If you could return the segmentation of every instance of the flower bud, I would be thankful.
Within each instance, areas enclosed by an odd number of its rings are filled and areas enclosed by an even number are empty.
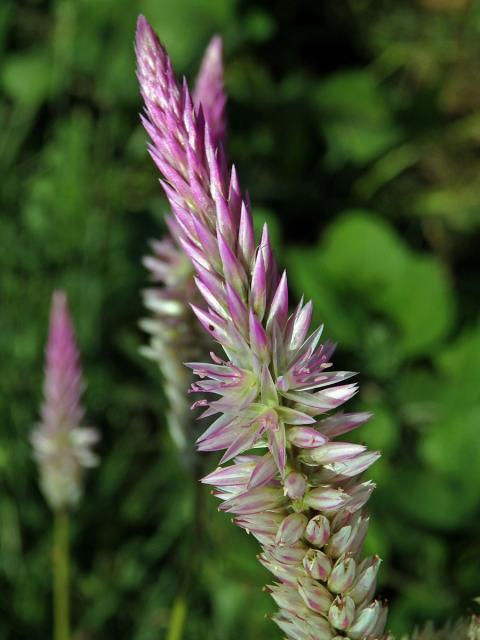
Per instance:
[[[342,597],[340,596],[335,599],[330,608],[328,614],[328,619],[330,623],[334,628],[342,631],[347,629],[353,622],[355,615],[355,605],[352,599],[348,596]]]
[[[219,506],[219,510],[240,515],[247,515],[261,513],[279,507],[284,500],[282,493],[279,489],[271,487],[257,487],[229,499]]]
[[[388,607],[384,604],[382,607],[376,623],[371,633],[373,637],[378,638],[382,637],[386,625],[388,613]],[[472,639],[476,637],[472,635]]]
[[[330,538],[328,544],[327,552],[329,556],[336,559],[343,555],[347,550],[349,546],[352,534],[352,525],[345,525],[333,534]]]
[[[267,454],[267,455],[260,457],[260,459],[254,467],[249,480],[248,489],[250,489],[266,485],[276,475],[277,469],[276,463],[271,455]]]
[[[292,513],[283,520],[278,530],[276,537],[276,544],[281,545],[293,545],[302,537],[308,521],[305,515],[300,513]]]
[[[302,452],[301,459],[308,463],[314,463],[318,465],[326,465],[338,462],[343,462],[365,452],[366,448],[364,445],[355,444],[346,442],[330,442],[323,445],[307,450],[309,451]]]
[[[329,577],[328,584],[329,589],[334,593],[342,593],[348,590],[351,586],[355,578],[356,570],[356,564],[354,559],[350,556],[344,556],[338,559]]]
[[[328,438],[312,427],[305,427],[291,427],[288,431],[288,439],[290,443],[297,447],[304,449],[314,448],[324,444],[328,441]]]
[[[306,547],[301,543],[297,543],[290,546],[280,546],[276,545],[270,549],[273,558],[282,564],[298,566],[302,561],[306,552]]]
[[[372,481],[367,481],[357,485],[350,491],[349,490],[350,498],[345,501],[345,508],[352,513],[362,508],[368,500],[371,494],[376,486]]]
[[[330,536],[330,523],[327,517],[323,515],[317,515],[308,522],[305,533],[305,538],[314,546],[320,547],[326,544]]]
[[[357,605],[364,601],[369,594],[375,589],[376,579],[381,562],[381,559],[377,556],[365,559],[359,566],[356,579],[349,591],[349,595]]]
[[[327,512],[331,511],[335,511],[341,507],[344,503],[346,496],[345,492],[339,489],[335,489],[328,486],[323,486],[310,490],[305,497],[305,503],[309,506],[319,511],[323,511]]]
[[[279,585],[272,585],[266,588],[279,608],[291,612],[295,612],[304,606],[303,600],[296,589],[284,584]]]
[[[312,610],[323,615],[327,613],[332,602],[332,596],[326,588],[309,578],[299,579],[299,592],[308,607]]]
[[[303,565],[308,575],[315,579],[325,581],[328,577],[332,569],[332,564],[330,559],[321,551],[314,549],[309,549],[303,559]]]
[[[298,581],[305,578],[305,572],[301,564],[297,566],[283,564],[273,557],[273,556],[268,550],[264,549],[263,553],[258,556],[258,561],[280,581],[295,588],[298,588]]]
[[[295,472],[291,472],[285,479],[284,488],[285,494],[293,500],[302,498],[304,496],[306,488],[306,480],[304,475]]]
[[[348,632],[352,640],[362,640],[366,637],[368,637],[375,627],[379,619],[380,614],[382,610],[382,607],[379,601],[374,601],[373,603],[359,612],[356,617],[352,625],[349,627]]]

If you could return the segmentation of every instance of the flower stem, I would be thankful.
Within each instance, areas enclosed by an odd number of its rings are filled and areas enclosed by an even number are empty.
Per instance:
[[[53,572],[54,592],[53,596],[54,618],[54,640],[69,640],[70,636],[69,569],[69,512],[65,509],[55,511],[54,518]]]
[[[187,605],[186,595],[184,593],[180,593],[176,598],[173,606],[170,618],[167,636],[167,640],[181,640],[183,636],[184,627],[186,619]]]

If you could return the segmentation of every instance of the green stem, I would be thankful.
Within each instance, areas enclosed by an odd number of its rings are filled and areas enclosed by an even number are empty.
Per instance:
[[[180,592],[176,598],[171,612],[166,640],[182,640],[184,628],[186,618],[187,606],[186,596]]]
[[[54,533],[53,566],[54,598],[53,602],[54,610],[54,640],[69,640],[70,636],[69,567],[69,515],[67,510],[57,510],[54,515]]]

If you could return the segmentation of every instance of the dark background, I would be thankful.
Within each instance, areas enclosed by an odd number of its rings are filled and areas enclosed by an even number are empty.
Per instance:
[[[133,40],[136,15],[144,11],[165,42],[178,72],[192,78],[211,34],[220,33],[225,40],[230,126],[229,151],[254,202],[256,219],[270,221],[281,261],[288,266],[293,293],[310,296],[329,336],[339,342],[335,366],[360,371],[361,394],[351,405],[375,411],[375,418],[358,436],[385,455],[370,473],[379,486],[371,502],[372,525],[366,549],[384,557],[379,590],[391,599],[390,626],[397,635],[426,619],[441,621],[472,608],[472,598],[480,594],[480,259],[480,6],[466,0],[237,1],[219,0],[2,0],[0,4],[0,194],[0,640],[50,638],[50,597],[51,516],[39,492],[28,440],[41,398],[42,357],[51,289],[63,286],[68,292],[81,346],[86,379],[88,418],[102,431],[101,466],[89,474],[84,499],[74,517],[73,613],[77,640],[151,640],[166,637],[172,610],[188,609],[183,635],[184,640],[278,639],[279,632],[263,615],[273,607],[261,588],[270,578],[255,560],[256,544],[216,511],[215,500],[182,469],[165,425],[165,401],[159,371],[137,353],[145,339],[136,324],[143,313],[140,292],[147,279],[140,262],[149,238],[162,235],[165,206],[137,116],[141,107],[134,71]],[[200,511],[204,534],[197,537],[191,512]]]

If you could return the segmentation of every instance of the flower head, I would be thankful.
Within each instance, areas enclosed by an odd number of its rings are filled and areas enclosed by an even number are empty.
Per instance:
[[[367,452],[364,446],[333,439],[361,425],[370,415],[332,413],[356,393],[356,384],[342,384],[352,373],[328,371],[334,347],[329,343],[319,344],[321,329],[311,331],[312,303],[301,301],[290,314],[287,276],[278,272],[266,225],[256,247],[248,199],[242,195],[235,168],[228,170],[222,148],[218,146],[202,110],[195,106],[186,83],[180,87],[167,54],[143,16],[139,19],[136,46],[139,78],[146,109],[144,125],[151,138],[150,153],[165,179],[162,184],[174,215],[178,242],[191,262],[201,301],[191,306],[202,327],[223,352],[222,356],[212,354],[212,361],[189,365],[200,378],[191,389],[207,395],[194,405],[203,407],[202,417],[215,416],[214,420],[197,442],[199,450],[223,450],[219,468],[202,480],[215,486],[214,494],[222,501],[220,509],[236,516],[236,523],[254,535],[263,547],[260,561],[277,578],[270,590],[281,610],[273,619],[291,640],[328,640],[341,635],[352,640],[381,639],[386,621],[386,606],[374,598],[379,558],[360,559],[369,521],[362,510],[375,485],[360,481],[359,475],[378,458],[378,452]]]
[[[84,469],[96,465],[98,460],[91,447],[99,440],[98,431],[90,427],[81,426],[84,414],[81,398],[84,388],[73,326],[68,310],[66,294],[61,291],[55,291],[52,298],[49,334],[46,352],[44,399],[41,409],[41,422],[35,427],[31,438],[35,457],[39,464],[42,490],[50,506],[54,509],[72,508],[77,502],[82,492],[82,478]]]

